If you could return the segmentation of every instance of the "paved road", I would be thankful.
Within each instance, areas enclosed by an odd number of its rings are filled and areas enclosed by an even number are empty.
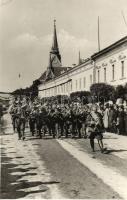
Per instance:
[[[89,141],[84,139],[62,139],[58,140],[49,138],[42,139],[38,139],[35,137],[31,137],[29,130],[25,131],[27,136],[25,141],[21,141],[17,140],[17,134],[13,133],[10,120],[9,115],[4,115],[4,122],[1,133],[2,176],[2,198],[52,198],[56,199],[69,198],[83,199],[87,198],[98,199],[103,199],[120,198],[127,199],[127,145],[127,136],[120,136],[113,134],[106,133],[104,137],[105,146],[109,148],[108,154],[101,154],[96,144],[96,152],[92,155],[89,145]]]

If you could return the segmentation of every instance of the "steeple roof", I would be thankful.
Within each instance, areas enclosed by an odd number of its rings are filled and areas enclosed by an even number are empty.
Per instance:
[[[58,43],[57,39],[56,26],[56,20],[54,20],[54,29],[53,40],[52,49],[51,47],[52,53],[55,52],[53,53],[59,52]]]
[[[58,58],[61,63],[61,56],[59,52],[58,42],[57,38],[56,25],[56,20],[54,20],[54,28],[53,41],[51,51],[50,53],[56,55]]]
[[[53,71],[54,71],[52,66],[51,53],[49,55],[49,65],[46,72],[46,80],[54,78],[54,74]]]
[[[38,80],[42,83],[46,82],[47,81],[51,80],[59,76],[65,72],[69,70],[70,67],[63,67],[61,63],[61,56],[59,52],[58,42],[57,39],[56,24],[56,20],[54,20],[54,29],[53,38],[53,42],[50,53],[49,54],[49,63],[46,71],[43,73],[42,74]]]

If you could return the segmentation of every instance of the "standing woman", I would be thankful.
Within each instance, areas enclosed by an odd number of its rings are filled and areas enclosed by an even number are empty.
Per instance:
[[[105,131],[108,131],[109,129],[109,104],[106,104],[105,107],[103,120]]]

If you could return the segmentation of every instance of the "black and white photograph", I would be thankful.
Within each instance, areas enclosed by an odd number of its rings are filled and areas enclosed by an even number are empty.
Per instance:
[[[91,199],[95,200],[104,199],[123,199],[127,200],[127,0],[0,0],[0,156],[0,199],[82,199]]]

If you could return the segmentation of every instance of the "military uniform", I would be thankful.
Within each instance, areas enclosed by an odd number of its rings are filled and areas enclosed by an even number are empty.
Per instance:
[[[64,125],[64,129],[65,137],[67,138],[69,134],[70,127],[72,123],[71,122],[71,115],[70,110],[65,109],[63,112],[63,117]]]
[[[21,139],[21,136],[24,141],[25,137],[25,134],[24,136],[25,130],[25,110],[24,110],[19,106],[17,109],[17,115],[16,113],[17,117],[16,119],[17,125],[17,130],[19,139]]]
[[[32,134],[33,137],[35,132],[36,116],[36,111],[33,109],[32,109],[29,116],[29,123],[30,131]]]
[[[102,133],[103,131],[103,124],[102,119],[100,113],[96,112],[93,112],[89,113],[89,114],[87,118],[87,134],[90,140],[90,144],[93,151],[94,151],[94,139],[96,138],[98,140],[98,144],[102,152],[103,152],[103,145],[102,141],[103,137]]]
[[[17,108],[18,107],[14,106],[11,108],[10,114],[11,114],[12,123],[14,132],[16,131],[16,122],[17,114],[16,116]]]

